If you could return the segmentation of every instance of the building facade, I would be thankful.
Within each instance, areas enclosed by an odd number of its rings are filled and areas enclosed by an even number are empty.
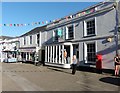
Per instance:
[[[114,69],[114,57],[118,52],[119,54],[120,44],[118,28],[120,25],[119,18],[120,20],[120,2],[119,2],[117,7],[115,2],[102,2],[75,13],[54,21],[44,26],[38,27],[18,37],[19,45],[18,51],[19,53],[19,61],[29,61],[33,62],[38,61],[44,62],[45,60],[45,64],[48,65],[66,68],[70,68],[70,66],[72,62],[73,55],[76,55],[78,61],[78,65],[81,66],[95,67],[96,65],[96,55],[102,55],[102,68],[105,69]],[[2,46],[0,46],[1,47],[3,47],[3,45],[1,42]]]
[[[20,45],[19,51],[20,55],[21,61],[32,61],[30,62],[39,61],[37,60],[41,61],[41,49],[43,49],[42,46],[43,42],[44,44],[45,39],[44,38],[43,31],[45,31],[45,26],[41,26],[43,27],[38,27],[30,31],[19,37]]]
[[[76,55],[79,63],[79,65],[84,66],[95,67],[96,63],[96,55],[102,55],[102,68],[105,69],[114,69],[114,56],[116,55],[116,51],[119,51],[118,43],[119,44],[117,36],[119,37],[118,35],[117,28],[118,20],[120,17],[118,14],[118,11],[120,14],[120,10],[116,8],[116,3],[112,2],[102,2],[100,3],[85,9],[72,15],[67,16],[67,17],[56,20],[57,21],[47,25],[47,40],[45,48],[45,63],[48,65],[57,66],[59,67],[70,68],[70,64],[72,63],[72,59],[73,55]],[[64,57],[64,53],[65,49],[67,52],[67,58]],[[120,2],[118,5],[119,5],[120,8]]]
[[[5,38],[0,40],[0,62],[17,62],[19,57],[18,51],[19,47],[19,41],[17,37],[13,38],[5,37]]]

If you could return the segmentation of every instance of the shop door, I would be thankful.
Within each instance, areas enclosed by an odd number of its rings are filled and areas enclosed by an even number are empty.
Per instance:
[[[41,60],[43,65],[45,65],[45,50],[42,50]]]
[[[70,53],[71,53],[70,49],[70,45],[64,45],[64,51],[65,49],[67,53],[66,62],[68,64],[70,64]]]

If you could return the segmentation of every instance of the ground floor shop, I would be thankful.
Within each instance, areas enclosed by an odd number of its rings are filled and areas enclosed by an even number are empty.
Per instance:
[[[24,61],[25,62],[29,61],[33,62],[35,59],[36,52],[36,48],[34,47],[35,48],[31,47],[33,48],[28,47],[30,48],[20,48],[19,51],[19,61]]]
[[[40,48],[42,47],[31,47],[27,48],[28,47],[24,48],[20,48],[19,51],[19,61],[28,62],[26,61],[38,63],[39,62],[43,63],[45,59],[45,51],[44,47]]]
[[[17,62],[18,60],[18,51],[16,51],[4,50],[6,51],[2,51],[2,59],[3,57],[2,62]]]
[[[78,44],[74,44],[73,46],[73,44],[69,42],[70,43],[64,43],[52,45],[49,45],[45,47],[45,64],[48,65],[61,67],[66,68],[70,68],[70,64],[72,63],[72,59],[73,55],[77,55],[78,60],[79,58],[79,54],[78,47],[79,45]]]
[[[114,42],[110,42],[106,41],[106,38],[102,38],[104,39],[92,40],[90,40],[82,42],[68,42],[56,44],[46,45],[45,48],[45,64],[48,65],[59,67],[68,68],[70,68],[70,66],[72,63],[73,54],[74,55],[78,56],[77,57],[78,62],[78,66],[79,66],[95,67],[96,68],[97,59],[97,55],[101,55],[101,62],[100,64],[102,69],[114,69],[114,57],[116,54],[116,43]],[[65,56],[65,50],[67,54],[66,58]],[[114,40],[114,38],[111,39]]]

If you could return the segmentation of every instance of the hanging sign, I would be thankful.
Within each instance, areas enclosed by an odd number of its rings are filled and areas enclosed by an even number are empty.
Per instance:
[[[62,29],[58,28],[57,34],[59,35],[57,36],[62,36]]]

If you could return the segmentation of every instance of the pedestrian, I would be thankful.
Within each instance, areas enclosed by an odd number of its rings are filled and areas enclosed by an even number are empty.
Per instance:
[[[115,67],[115,76],[118,76],[119,75],[119,71],[120,61],[120,56],[119,58],[118,54],[114,57]]]
[[[73,56],[72,65],[72,74],[74,75],[76,71],[77,67],[77,62],[78,64],[76,57],[76,55]]]

